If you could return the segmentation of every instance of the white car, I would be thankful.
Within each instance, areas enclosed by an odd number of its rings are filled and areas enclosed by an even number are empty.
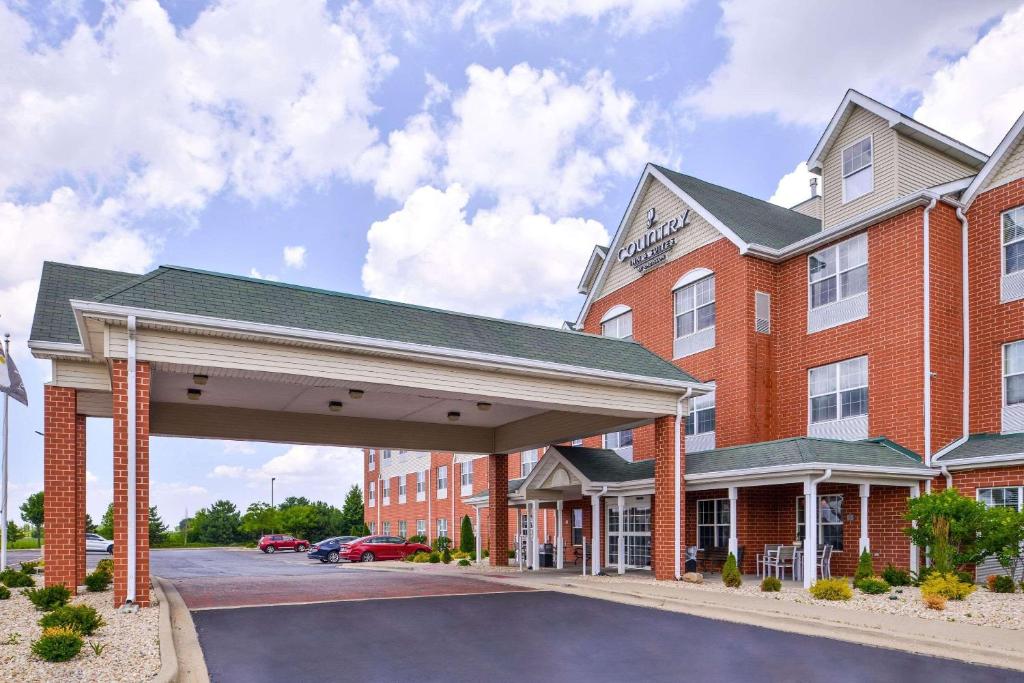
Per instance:
[[[85,536],[86,552],[103,552],[109,554],[113,554],[113,542],[104,538],[98,534],[88,532]]]

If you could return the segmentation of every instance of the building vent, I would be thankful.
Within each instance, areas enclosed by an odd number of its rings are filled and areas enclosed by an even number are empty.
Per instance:
[[[771,299],[770,294],[762,292],[755,292],[755,332],[765,334],[770,334],[771,328]]]

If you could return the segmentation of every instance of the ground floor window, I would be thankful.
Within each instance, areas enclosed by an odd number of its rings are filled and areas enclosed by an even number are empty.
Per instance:
[[[416,519],[416,534],[420,536],[426,536],[426,532],[427,528],[426,524],[426,520],[422,519]]]
[[[376,523],[372,521],[371,521],[368,526],[369,532],[371,535],[376,533]]]
[[[437,537],[448,537],[448,526],[447,519],[443,518],[439,518],[437,521]]]
[[[705,499],[697,501],[697,528],[698,548],[705,550],[728,547],[730,524],[730,508],[728,499]]]
[[[403,520],[398,522],[398,535],[403,538],[407,538],[407,522]]]
[[[572,531],[571,536],[573,545],[578,546],[583,545],[583,508],[576,508],[571,511],[572,523]]]
[[[382,533],[385,535],[390,535],[391,529],[391,525],[390,521],[386,521],[382,523]]]
[[[839,494],[818,496],[818,512],[817,516],[818,528],[818,546],[831,545],[834,550],[843,550],[843,519],[842,510],[843,496]],[[805,537],[804,514],[805,497],[799,496],[796,500],[796,531],[798,540],[803,541]]]
[[[977,489],[977,499],[989,507],[1007,507],[1016,510],[1021,510],[1024,502],[1024,495],[1022,495],[1022,487],[1014,487],[1003,487],[981,488]]]
[[[627,498],[620,518],[617,504],[610,499],[606,506],[606,553],[608,565],[618,565],[618,536],[623,535],[624,555],[624,566],[632,568],[649,568],[651,564],[651,509],[649,496],[632,496]]]

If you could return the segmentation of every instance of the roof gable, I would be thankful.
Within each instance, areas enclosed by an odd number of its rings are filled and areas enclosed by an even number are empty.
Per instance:
[[[968,208],[977,195],[992,186],[1005,183],[1019,172],[1024,177],[1024,145],[1021,144],[1024,139],[1024,114],[1023,112],[998,145],[988,161],[976,176],[962,196],[961,200]],[[1003,170],[1011,160],[1020,162],[1015,165],[1014,172],[1003,177]]]
[[[69,303],[71,299],[90,299],[111,289],[134,281],[138,278],[137,274],[46,261],[43,266],[30,338],[32,342],[67,344],[77,344],[81,342],[73,311]]]

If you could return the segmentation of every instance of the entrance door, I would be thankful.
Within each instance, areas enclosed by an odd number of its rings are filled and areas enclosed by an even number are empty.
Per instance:
[[[624,501],[625,505],[621,526],[615,499],[609,498],[606,503],[606,566],[616,566],[618,562],[618,538],[621,532],[624,538],[624,565],[629,568],[649,569],[651,552],[651,505],[649,496],[627,496]]]

